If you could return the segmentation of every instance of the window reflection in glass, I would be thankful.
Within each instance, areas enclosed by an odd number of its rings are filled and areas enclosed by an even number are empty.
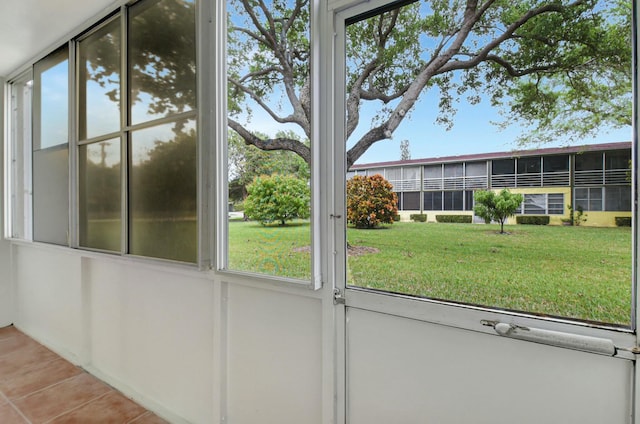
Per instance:
[[[195,263],[197,259],[197,191],[196,132],[194,120],[184,120],[174,123],[166,124],[131,132],[131,157],[129,197],[130,201],[129,242],[129,250],[131,254]]]
[[[102,27],[78,43],[79,60],[79,138],[82,140],[118,131],[120,127],[120,91],[121,43],[119,18]]]
[[[33,238],[37,241],[66,245],[68,244],[69,217],[69,162],[68,139],[69,116],[68,109],[69,99],[68,48],[64,46],[34,65],[34,94],[33,175]]]
[[[79,147],[79,163],[80,169],[79,192],[80,214],[80,246],[85,247],[119,252],[121,248],[121,176],[120,139],[111,139]]]
[[[41,72],[39,77],[40,81],[40,139],[39,147],[42,149],[68,143],[69,137],[69,60],[67,54],[66,48],[59,54],[55,54],[55,59],[60,62]]]
[[[195,16],[195,0],[161,0],[159,1],[144,1],[137,3],[130,8],[128,33],[129,39],[129,55],[131,123],[135,124],[177,113],[195,109],[196,103]]]

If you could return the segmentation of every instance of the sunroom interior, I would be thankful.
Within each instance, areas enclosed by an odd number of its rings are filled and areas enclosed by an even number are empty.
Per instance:
[[[1,159],[3,233],[0,239],[0,335],[17,330],[134,401],[153,414],[170,423],[227,424],[521,423],[640,424],[637,324],[637,35],[638,7],[630,0],[504,2],[500,1],[280,0],[24,0],[0,5]],[[477,103],[505,108],[507,122],[523,119],[526,137],[503,132],[500,152],[539,148],[548,127],[584,162],[582,145],[611,143],[624,153],[614,164],[602,153],[587,170],[603,177],[576,184],[574,159],[567,159],[563,187],[528,186],[503,233],[496,219],[482,218],[474,188],[460,188],[460,205],[472,223],[462,223],[443,206],[425,223],[408,216],[424,214],[431,182],[423,170],[434,163],[462,138],[476,143],[450,155],[494,152],[481,135],[497,114],[475,120]],[[396,204],[367,218],[372,228],[361,228],[349,205],[352,177],[373,163],[412,159],[418,164],[415,190],[390,186],[390,199],[410,190],[416,207],[400,215]],[[263,181],[295,191],[296,212],[265,217],[253,197]],[[548,225],[521,225],[517,218],[528,210],[547,216]],[[10,350],[0,336],[0,366]],[[0,391],[0,406],[20,404]],[[453,192],[438,186],[439,206]],[[605,181],[607,169],[615,169],[616,181]],[[499,158],[518,164],[517,153]],[[539,159],[537,175],[549,171]],[[479,168],[492,169],[487,155]]]

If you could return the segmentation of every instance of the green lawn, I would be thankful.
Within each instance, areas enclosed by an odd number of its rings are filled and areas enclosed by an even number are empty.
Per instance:
[[[608,228],[541,226],[505,226],[508,235],[497,234],[497,225],[403,223],[375,230],[348,229],[349,245],[375,247],[379,252],[349,258],[348,276],[350,285],[489,306],[610,323],[629,325],[631,297],[631,228]],[[309,245],[309,224],[299,222],[285,227],[264,227],[254,222],[229,222],[230,268],[298,278],[310,278],[310,254],[301,248]]]

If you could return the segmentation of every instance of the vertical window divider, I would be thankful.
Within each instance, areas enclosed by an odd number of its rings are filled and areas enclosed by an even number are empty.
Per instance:
[[[72,39],[68,42],[69,60],[69,73],[68,77],[69,95],[69,187],[69,224],[68,243],[70,247],[77,248],[79,244],[78,232],[79,218],[78,220],[79,208],[79,204],[78,200],[79,196],[78,149],[79,134],[78,133],[78,87],[79,63],[76,52],[76,41]]]
[[[208,41],[209,39],[217,40],[210,44],[217,45],[219,35],[210,29],[210,22],[213,22],[210,2],[197,1],[196,23],[196,94],[197,148],[197,189],[196,193],[197,205],[197,242],[198,246],[197,265],[200,270],[206,270],[211,268],[213,263],[212,253],[216,228],[212,228],[212,215],[215,216],[216,206],[214,200],[216,195],[210,191],[216,185],[211,181],[217,178],[211,171],[216,159],[215,155],[217,138],[213,135],[212,126],[220,126],[226,128],[226,124],[215,125],[216,120],[209,119],[208,113],[212,109],[210,99],[219,97],[215,95],[209,96],[204,93],[218,93],[218,87],[210,85],[210,74],[221,75],[213,71],[209,58],[213,57]],[[223,204],[219,209],[221,214]]]
[[[130,142],[129,131],[124,129],[129,127],[130,108],[130,104],[128,88],[130,84],[127,66],[128,66],[128,11],[126,6],[121,6],[120,13],[121,46],[120,89],[120,118],[121,168],[120,166],[121,178],[121,254],[124,255],[128,253],[129,249],[129,224],[128,220],[129,212],[129,206],[128,183],[129,172]]]
[[[216,270],[228,269],[228,254],[229,250],[227,220],[226,213],[223,213],[223,207],[226,203],[228,198],[228,186],[227,177],[228,169],[227,150],[228,137],[227,114],[227,39],[227,9],[225,1],[216,2],[212,20],[214,28],[212,32],[214,42],[209,50],[210,58],[208,64],[211,68],[209,75],[202,75],[202,81],[206,80],[210,87],[206,85],[201,88],[209,87],[214,94],[212,103],[209,105],[211,113],[207,113],[215,125],[210,134],[214,137],[214,147],[210,153],[215,166],[211,176],[214,180],[210,191],[213,190],[211,201],[217,204],[212,209],[212,217],[215,229],[211,234],[213,250],[212,254],[213,266]],[[205,115],[204,110],[201,115]]]

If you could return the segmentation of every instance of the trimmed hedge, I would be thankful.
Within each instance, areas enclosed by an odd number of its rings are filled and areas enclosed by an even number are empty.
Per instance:
[[[469,215],[436,215],[436,221],[440,223],[472,223],[473,216]]]
[[[401,219],[401,215],[399,214],[395,214],[393,218],[395,222],[399,222]]]
[[[427,214],[411,214],[410,217],[411,220],[415,222],[426,222],[427,218]]]
[[[516,220],[517,224],[532,225],[548,225],[550,221],[550,216],[543,216],[527,215],[525,216],[516,216]]]
[[[615,220],[616,226],[621,227],[631,227],[632,223],[632,218],[630,217],[615,217]]]

